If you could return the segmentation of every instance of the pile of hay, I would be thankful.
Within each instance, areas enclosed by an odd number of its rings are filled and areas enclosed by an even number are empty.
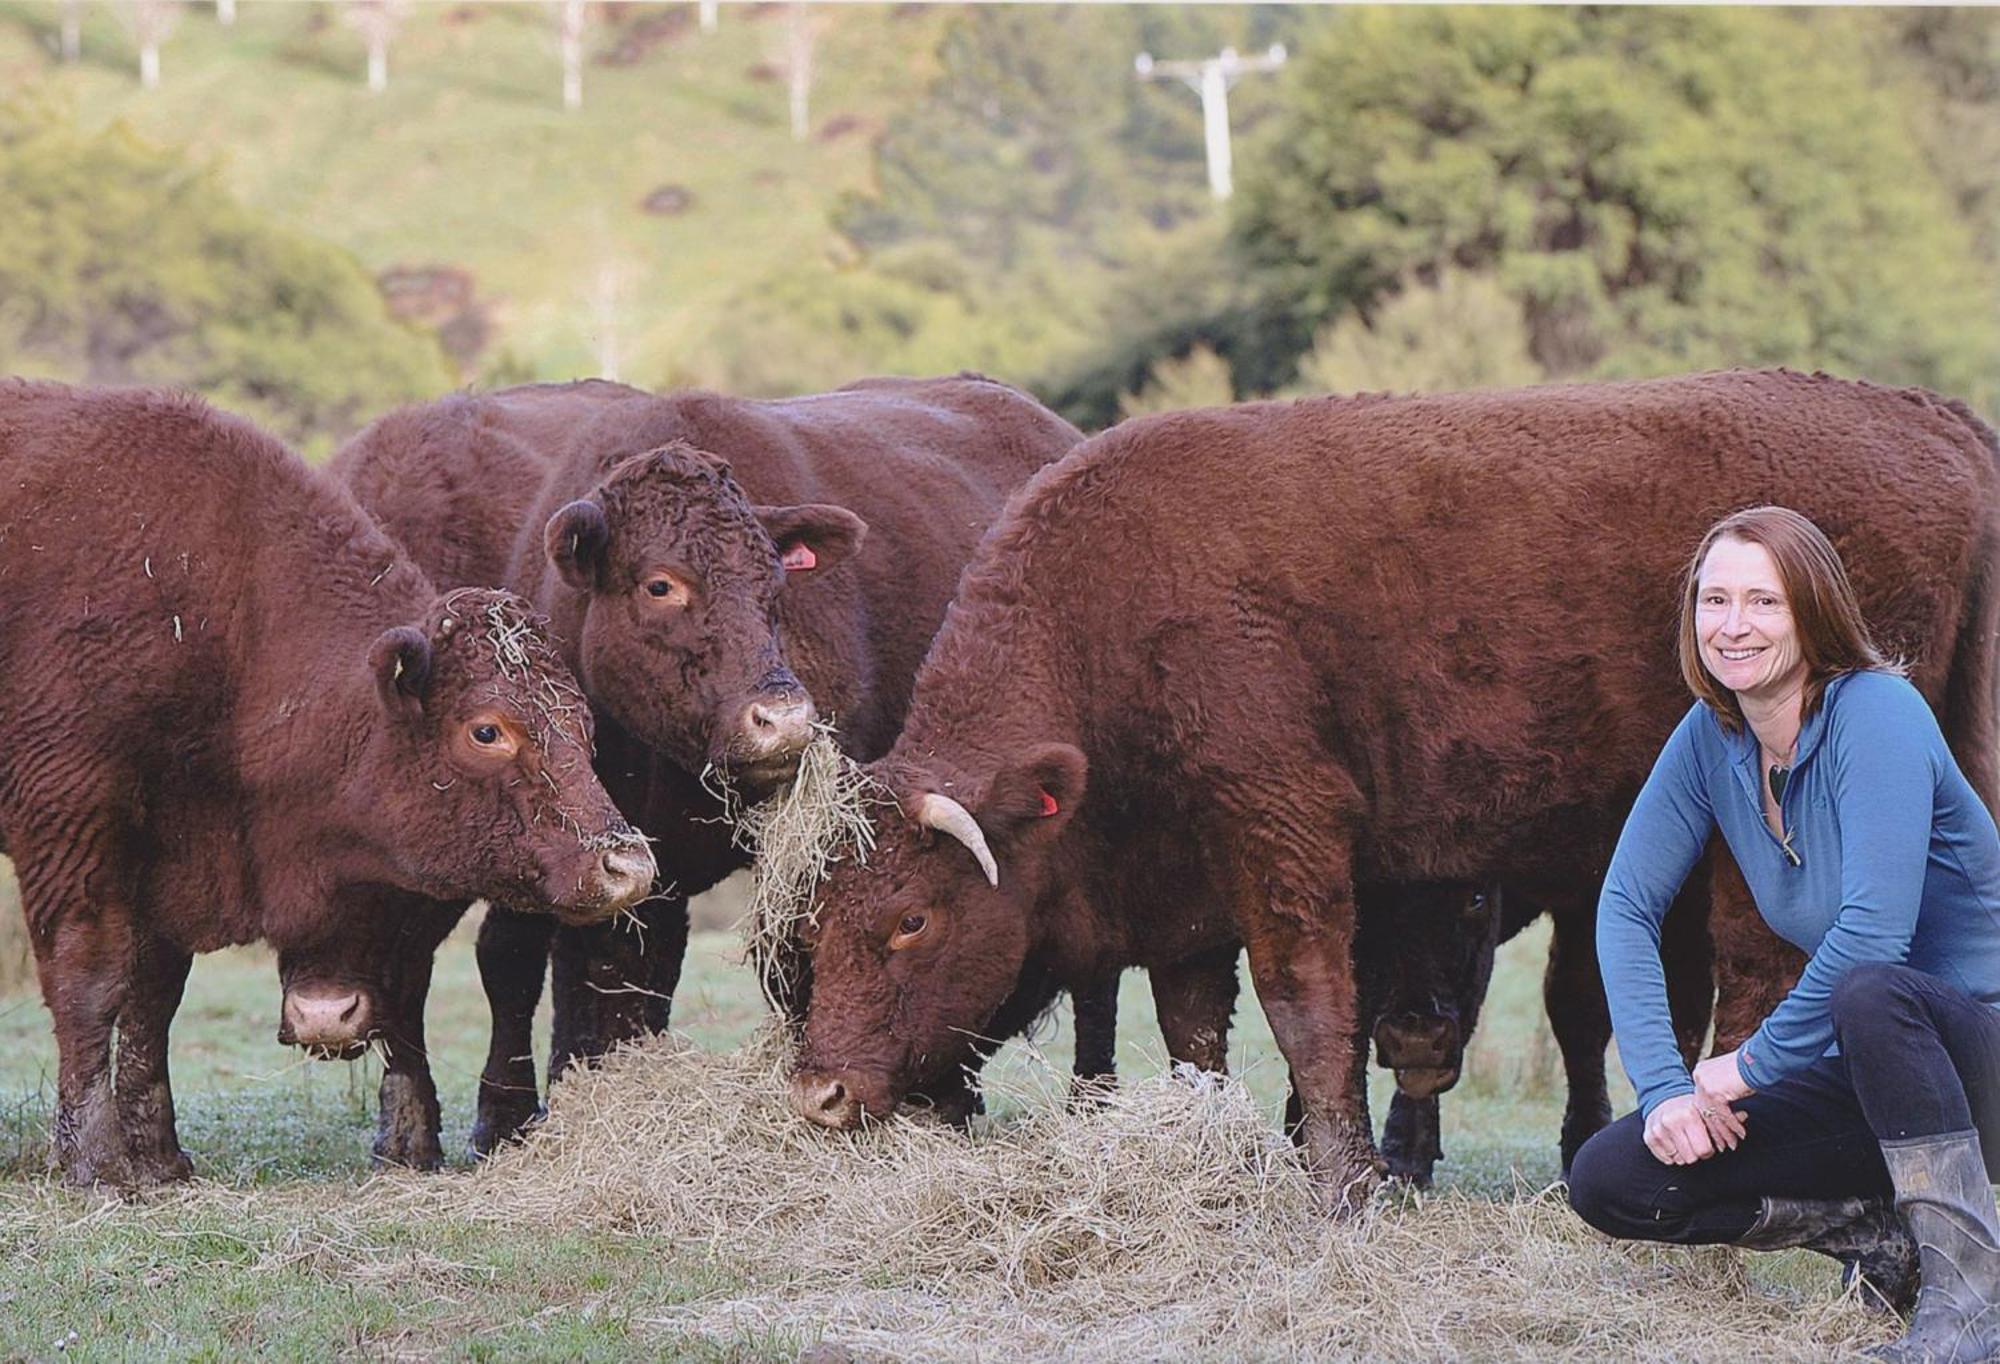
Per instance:
[[[747,961],[753,968],[769,1004],[782,1009],[797,986],[806,955],[798,933],[812,914],[815,891],[832,865],[847,857],[865,861],[875,842],[871,811],[894,800],[837,746],[832,725],[823,723],[801,755],[797,776],[785,788],[756,805],[740,809],[726,786],[719,790],[736,821],[736,841],[755,856],[750,901],[738,928]]]
[[[1777,1297],[1751,1289],[1737,1252],[1616,1247],[1582,1227],[1555,1191],[1527,1191],[1508,1204],[1460,1198],[1384,1199],[1354,1222],[1331,1222],[1285,1141],[1235,1081],[1162,1077],[1130,1084],[1096,1111],[1068,1111],[1055,1075],[1013,1121],[982,1121],[970,1137],[910,1119],[855,1134],[830,1134],[803,1124],[784,1104],[784,1048],[772,1038],[738,1053],[708,1053],[666,1038],[614,1054],[599,1071],[571,1073],[554,1093],[547,1123],[526,1146],[498,1157],[471,1180],[399,1184],[400,1215],[638,1235],[711,1260],[741,1287],[646,1318],[650,1325],[723,1339],[777,1331],[846,1348],[859,1357],[900,1359],[1236,1357],[1442,1359],[1826,1359],[1887,1334],[1850,1301]]]

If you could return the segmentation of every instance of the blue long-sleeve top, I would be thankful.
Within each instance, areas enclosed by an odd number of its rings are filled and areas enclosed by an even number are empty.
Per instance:
[[[1760,745],[1749,729],[1731,735],[1708,705],[1697,702],[1669,738],[1622,831],[1601,896],[1597,925],[1598,952],[1620,1055],[1646,1115],[1668,1098],[1694,1091],[1672,1031],[1659,949],[1661,920],[1713,831],[1719,828],[1765,920],[1776,933],[1811,956],[1798,983],[1737,1054],[1744,1082],[1761,1090],[1828,1053],[1834,1040],[1829,995],[1844,972],[1862,962],[1904,963],[1954,984],[1988,1005],[2000,1004],[2000,838],[1993,817],[1959,770],[1925,701],[1905,679],[1883,672],[1863,672],[1832,679],[1819,709],[1801,728],[1780,810],[1797,866],[1764,820]]]

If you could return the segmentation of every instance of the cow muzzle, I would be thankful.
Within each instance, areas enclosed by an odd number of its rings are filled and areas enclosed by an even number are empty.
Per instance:
[[[582,904],[559,909],[556,917],[564,923],[582,925],[599,922],[635,905],[649,895],[657,876],[657,866],[649,846],[635,834],[630,841],[599,851],[586,886]]]
[[[1394,1071],[1399,1091],[1412,1098],[1427,1098],[1450,1089],[1458,1080],[1463,1058],[1463,1041],[1457,1021],[1445,1015],[1405,1012],[1382,1018],[1373,1030],[1378,1062]]]
[[[281,1044],[301,1047],[313,1058],[350,1060],[364,1053],[375,1031],[374,1009],[367,992],[358,988],[331,986],[305,985],[286,990],[283,998],[278,1039]]]
[[[730,777],[761,793],[795,778],[801,756],[814,737],[817,712],[810,698],[800,694],[766,694],[747,703],[740,711],[723,755]]]
[[[799,1070],[793,1077],[789,1094],[795,1112],[808,1121],[831,1130],[851,1130],[860,1126],[865,1119],[885,1115],[893,1108],[884,1095],[874,1094],[862,1078],[850,1072]]]

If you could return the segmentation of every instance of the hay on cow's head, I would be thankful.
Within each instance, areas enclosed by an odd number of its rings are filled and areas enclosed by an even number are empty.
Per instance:
[[[803,949],[798,930],[813,917],[815,891],[832,865],[850,856],[863,862],[875,845],[872,808],[893,803],[885,789],[836,746],[831,725],[821,724],[801,756],[797,778],[786,787],[737,815],[736,838],[755,857],[750,902],[738,926],[746,958],[756,971],[768,1002],[777,1008],[795,986]]]

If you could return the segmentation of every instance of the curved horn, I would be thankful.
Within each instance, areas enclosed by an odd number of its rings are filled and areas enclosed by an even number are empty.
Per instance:
[[[949,835],[964,844],[974,855],[990,885],[997,888],[1000,880],[997,865],[976,819],[961,805],[951,798],[937,793],[926,793],[918,803],[914,818],[918,823]]]

